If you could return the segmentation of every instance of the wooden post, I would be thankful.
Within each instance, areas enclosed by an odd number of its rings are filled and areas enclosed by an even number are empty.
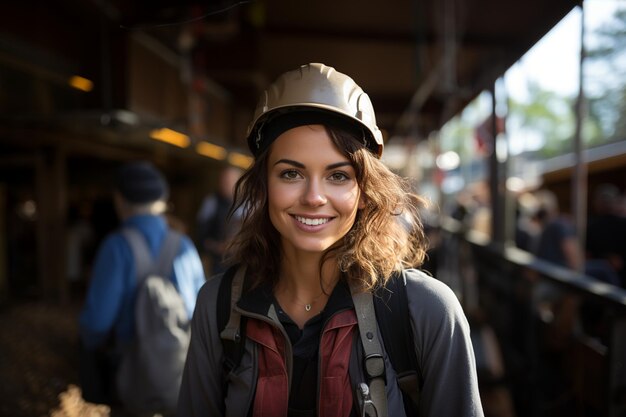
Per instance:
[[[45,299],[62,303],[68,301],[68,284],[66,274],[66,219],[67,207],[66,160],[65,151],[60,148],[47,148],[42,151],[36,163],[36,182],[37,200],[39,217],[37,227],[38,267],[38,280],[41,293]]]
[[[5,304],[9,297],[8,261],[7,252],[7,225],[5,220],[7,217],[7,199],[6,184],[0,182],[0,306]]]

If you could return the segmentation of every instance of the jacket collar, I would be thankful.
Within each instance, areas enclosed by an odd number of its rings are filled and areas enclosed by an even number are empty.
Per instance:
[[[244,291],[244,293],[237,304],[242,310],[266,316],[268,316],[270,307],[277,302],[274,297],[271,284],[267,283],[262,284],[248,291]],[[325,307],[321,313],[325,322],[330,317],[335,313],[342,310],[353,308],[353,303],[349,287],[343,275],[333,290]]]

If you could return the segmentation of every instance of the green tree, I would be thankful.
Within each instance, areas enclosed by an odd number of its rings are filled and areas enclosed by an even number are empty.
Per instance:
[[[590,44],[587,53],[589,68],[585,72],[585,84],[589,86],[589,114],[600,122],[604,141],[619,140],[626,140],[626,7],[621,7],[616,10],[609,21],[591,31],[586,43]],[[589,3],[589,7],[593,7],[593,3]],[[593,75],[597,72],[602,75]]]
[[[509,118],[516,118],[516,123],[520,128],[533,131],[543,138],[544,145],[540,152],[543,157],[550,157],[571,151],[573,134],[575,129],[575,115],[573,111],[573,99],[542,89],[537,82],[531,81],[528,86],[529,98],[528,102],[523,102],[511,100],[509,104]]]

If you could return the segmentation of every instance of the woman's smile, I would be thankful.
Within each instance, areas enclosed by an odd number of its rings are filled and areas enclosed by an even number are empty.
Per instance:
[[[293,217],[299,222],[304,225],[309,226],[316,226],[323,225],[327,223],[332,219],[328,217],[324,218],[309,218],[301,216],[294,215]]]

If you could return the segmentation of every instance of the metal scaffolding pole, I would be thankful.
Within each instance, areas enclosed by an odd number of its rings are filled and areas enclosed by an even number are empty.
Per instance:
[[[576,233],[580,249],[584,251],[586,236],[587,210],[587,166],[583,156],[583,149],[582,126],[585,116],[585,100],[583,80],[583,66],[585,58],[585,50],[584,41],[585,29],[584,8],[581,2],[580,37],[579,81],[578,96],[575,105],[576,121],[574,139],[574,152],[575,158],[574,173],[571,184],[572,190],[572,199],[571,203],[573,209]],[[584,268],[582,262],[580,268]]]

